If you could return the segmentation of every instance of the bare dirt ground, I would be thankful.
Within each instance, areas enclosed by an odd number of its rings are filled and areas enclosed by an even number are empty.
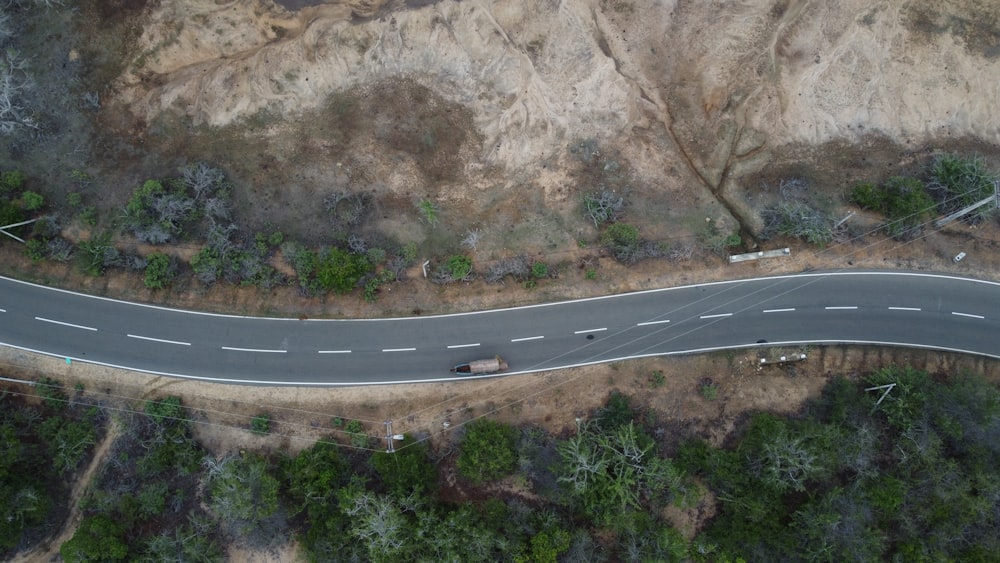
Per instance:
[[[294,288],[205,287],[186,278],[168,292],[147,291],[139,274],[115,270],[100,278],[84,277],[73,264],[28,264],[13,245],[0,245],[4,273],[92,293],[180,307],[248,314],[321,317],[409,316],[521,304],[740,277],[853,267],[940,271],[1000,279],[1000,233],[995,222],[974,228],[956,224],[909,243],[888,242],[876,233],[878,218],[859,213],[850,221],[852,241],[819,250],[781,239],[763,244],[794,249],[790,258],[733,265],[701,247],[707,227],[741,233],[747,249],[753,248],[761,208],[779,200],[781,179],[804,178],[809,201],[840,217],[852,210],[842,195],[853,182],[921,172],[942,150],[1000,158],[1000,15],[981,2],[892,0],[699,2],[676,0],[453,1],[337,0],[83,0],[77,22],[91,39],[77,47],[42,37],[37,49],[50,52],[52,69],[69,62],[89,69],[85,86],[100,94],[100,108],[63,126],[75,136],[65,143],[92,145],[93,157],[39,145],[16,153],[28,175],[47,179],[53,202],[74,189],[65,172],[80,167],[96,179],[81,192],[111,217],[144,178],[169,176],[182,164],[204,160],[225,169],[234,183],[234,216],[248,231],[274,224],[289,237],[313,245],[330,244],[331,225],[321,203],[326,195],[341,190],[370,193],[375,205],[360,234],[419,243],[419,261],[469,251],[479,272],[493,261],[523,253],[547,263],[555,275],[529,290],[517,284],[432,285],[413,267],[404,282],[389,285],[373,306],[357,296],[308,298]],[[212,452],[306,447],[318,438],[338,435],[331,418],[358,419],[375,436],[391,418],[395,431],[428,437],[440,452],[447,452],[460,422],[487,415],[565,433],[617,388],[659,413],[666,445],[694,432],[720,443],[745,413],[758,410],[794,411],[836,373],[852,376],[879,365],[906,362],[938,373],[970,369],[998,378],[997,363],[936,353],[833,347],[813,349],[794,372],[758,367],[758,351],[640,361],[546,374],[444,384],[333,389],[262,389],[174,380],[56,360],[9,349],[0,350],[4,374],[51,375],[123,408],[137,400],[178,394],[198,413],[198,436]],[[691,259],[646,261],[626,269],[595,247],[597,232],[579,211],[582,194],[610,189],[629,197],[624,218],[649,239],[694,248]],[[273,414],[276,431],[264,438],[242,430],[261,411]],[[426,198],[441,206],[436,228],[421,222],[413,203]],[[711,511],[705,506],[672,517],[690,534]],[[458,245],[470,228],[483,231],[483,241],[472,252]],[[182,258],[198,250],[199,242],[183,241],[165,250]],[[271,560],[272,555],[233,551],[233,560]],[[64,234],[79,239],[90,233],[72,220]],[[707,379],[718,389],[713,400],[701,392]],[[957,265],[950,259],[961,250],[969,256]],[[295,560],[292,550],[273,560]]]

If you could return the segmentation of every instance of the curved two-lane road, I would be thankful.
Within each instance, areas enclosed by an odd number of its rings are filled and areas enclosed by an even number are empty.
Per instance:
[[[49,288],[0,277],[0,344],[77,360],[172,376],[245,384],[326,386],[452,380],[449,367],[462,361],[502,354],[515,374],[640,357],[754,346],[762,339],[771,344],[814,343],[872,343],[949,350],[1000,358],[1000,283],[927,273],[841,271],[711,283],[533,306],[450,315],[374,320],[308,320],[257,318],[208,314],[117,301]]]

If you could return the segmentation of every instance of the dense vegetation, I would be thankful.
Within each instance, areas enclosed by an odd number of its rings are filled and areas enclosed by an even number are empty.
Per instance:
[[[192,437],[190,416],[175,396],[114,413],[119,435],[81,505],[84,519],[61,551],[65,561],[113,560],[174,561],[220,561],[226,541],[262,548],[280,545],[296,534],[311,561],[774,561],[941,560],[998,561],[1000,542],[1000,391],[972,374],[940,381],[912,368],[886,368],[857,381],[836,379],[796,417],[753,414],[722,449],[690,436],[669,456],[659,446],[663,431],[654,412],[637,408],[627,396],[615,393],[570,435],[556,437],[533,427],[516,428],[490,419],[476,419],[457,429],[457,449],[439,453],[408,437],[393,454],[345,448],[326,439],[294,456],[248,452],[212,457]],[[41,406],[29,406],[5,396],[0,438],[0,504],[5,512],[4,551],[40,539],[47,518],[103,418],[95,406],[64,407],[68,397],[50,381],[40,389]],[[717,514],[688,540],[663,516],[669,504],[684,510],[710,498],[717,504]],[[460,488],[444,487],[442,472],[453,465]],[[372,445],[364,433],[349,429],[357,447]],[[509,492],[498,496],[494,485],[503,479]]]
[[[714,553],[718,559],[841,561],[896,559],[903,561],[996,561],[1000,552],[1000,395],[994,386],[968,374],[946,383],[935,382],[928,374],[912,369],[888,368],[869,375],[863,384],[842,379],[834,380],[800,418],[785,419],[764,413],[753,416],[731,449],[715,449],[696,439],[684,444],[677,455],[682,467],[702,477],[720,501],[720,514],[694,542],[694,552]],[[865,391],[866,387],[894,384],[882,403],[876,404],[884,389]]]
[[[71,401],[60,385],[44,378],[36,388],[42,401],[37,405],[27,404],[5,391],[0,392],[0,557],[14,549],[36,543],[54,526],[63,515],[72,477],[90,450],[103,426],[104,416],[100,409],[84,402]]]

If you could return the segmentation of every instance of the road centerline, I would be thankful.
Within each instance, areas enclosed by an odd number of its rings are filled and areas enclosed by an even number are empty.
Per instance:
[[[981,319],[985,319],[985,317],[981,315],[965,313],[957,312],[952,311],[952,315],[953,315],[965,317]]]
[[[224,350],[244,352],[267,353],[287,353],[287,350],[273,349],[253,349],[249,348],[231,347],[223,346],[220,348]]]
[[[162,339],[138,335],[130,334],[125,335],[130,338],[163,343],[177,345],[191,346],[191,343],[187,342]]]
[[[60,321],[36,316],[35,320],[59,325],[68,327],[81,329],[91,331],[97,331],[97,328],[65,322]]]
[[[535,340],[543,339],[545,337],[543,336],[534,336],[530,337],[526,337],[522,338],[511,339],[511,342],[521,342]]]

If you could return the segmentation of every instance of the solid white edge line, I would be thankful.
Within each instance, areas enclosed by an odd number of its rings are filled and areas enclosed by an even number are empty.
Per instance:
[[[637,324],[636,326],[644,326],[662,324],[668,323],[671,321],[669,320],[663,320],[659,321],[650,321],[638,323]]]
[[[605,327],[603,328],[598,328],[585,330],[575,331],[574,334],[582,334],[596,332],[606,331],[608,329]]]
[[[827,310],[855,310],[859,308],[856,306],[829,306],[824,308]]]
[[[918,272],[878,271],[831,271],[825,272],[804,273],[711,282],[653,289],[572,300],[543,303],[506,308],[422,316],[357,319],[301,319],[294,317],[259,317],[244,315],[224,314],[173,308],[143,303],[130,302],[107,297],[91,295],[74,291],[37,284],[0,275],[0,280],[83,297],[140,307],[179,313],[226,318],[252,319],[264,321],[330,322],[370,322],[412,320],[466,316],[554,306],[631,296],[674,291],[702,287],[805,278],[859,276],[886,276],[919,277],[953,280],[987,285],[1000,286],[1000,282],[950,275]]]
[[[797,309],[793,308],[784,308],[780,309],[766,309],[761,312],[765,313],[789,312],[793,312]]]
[[[641,358],[684,355],[713,352],[721,350],[757,348],[760,344],[751,344],[729,347],[715,347],[683,350],[670,352],[618,357],[542,369],[528,370],[481,376],[469,376],[390,381],[337,383],[281,381],[261,380],[246,380],[227,378],[214,378],[202,376],[196,376],[136,368],[47,352],[1,342],[0,345],[12,348],[56,358],[67,358],[73,361],[155,375],[221,383],[306,387],[340,387],[416,383],[451,382],[474,380],[489,377],[499,377],[553,371],[557,369],[568,369]],[[996,359],[1000,360],[1000,356],[971,350],[915,344],[878,341],[850,340],[807,340],[796,341],[768,342],[770,346],[811,344],[818,345],[834,345],[843,344],[887,346],[933,350],[968,354]]]
[[[463,348],[472,347],[476,347],[480,346],[480,343],[470,343],[472,344],[450,345],[446,347],[449,349]]]
[[[910,311],[915,311],[919,312],[923,309],[919,308],[907,307],[893,307],[892,306],[888,307],[889,310]]]
[[[952,315],[967,317],[981,319],[985,319],[985,317],[981,315],[972,314],[957,312],[952,312]]]
[[[234,351],[246,352],[269,353],[287,353],[287,350],[271,349],[254,349],[222,346],[221,349],[225,350]]]
[[[162,343],[178,345],[191,346],[191,344],[187,342],[167,340],[163,339],[149,337],[131,334],[127,334],[126,336],[131,338],[150,341]]]
[[[529,337],[513,339],[512,338],[511,342],[519,342],[535,340],[543,339],[545,337],[543,336],[532,336],[534,337]]]
[[[96,328],[80,325],[50,319],[36,316],[34,320],[75,328],[91,331],[97,331],[98,329]]]
[[[320,350],[316,353],[323,354],[344,354],[351,353],[351,350]]]
[[[703,319],[710,319],[717,318],[728,317],[733,315],[733,313],[725,313],[723,314],[703,315],[698,318]]]
[[[417,349],[415,348],[397,348],[393,349],[382,349],[382,352],[399,352],[410,351],[414,351]]]

